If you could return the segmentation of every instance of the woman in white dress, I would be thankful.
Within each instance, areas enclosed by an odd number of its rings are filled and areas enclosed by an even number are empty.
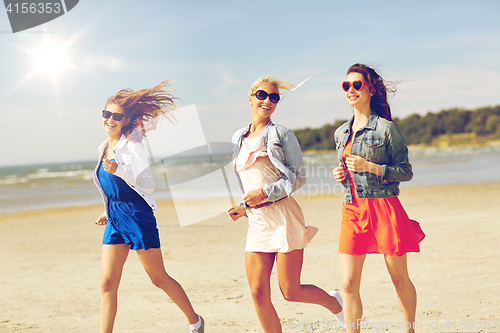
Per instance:
[[[283,126],[274,124],[270,119],[280,99],[280,89],[287,90],[297,89],[291,83],[266,76],[258,79],[251,87],[249,93],[249,102],[252,108],[252,122],[247,126],[237,131],[233,137],[234,150],[233,155],[236,176],[243,195],[238,205],[227,210],[228,216],[235,221],[244,215],[248,216],[248,229],[245,260],[247,276],[257,314],[265,333],[281,333],[282,329],[279,318],[271,301],[270,282],[271,272],[276,259],[280,290],[287,301],[319,304],[330,310],[341,324],[344,324],[342,309],[342,299],[335,290],[329,294],[314,285],[302,285],[300,281],[304,249],[317,232],[316,228],[305,225],[304,217],[300,206],[290,195],[305,184],[305,169],[299,144],[293,132]]]

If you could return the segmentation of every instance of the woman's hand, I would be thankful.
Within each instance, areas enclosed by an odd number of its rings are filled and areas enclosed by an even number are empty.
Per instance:
[[[241,217],[245,215],[246,211],[245,207],[243,206],[236,206],[229,208],[226,213],[233,221],[239,220],[238,219]]]
[[[103,159],[102,162],[105,171],[113,174],[116,172],[118,165],[117,163],[108,159]]]
[[[267,195],[265,191],[261,188],[259,189],[253,190],[245,193],[242,197],[242,198],[247,205],[252,207],[262,203],[266,198],[267,200]]]
[[[355,155],[348,155],[346,158],[346,165],[349,171],[354,172],[367,172],[381,176],[382,174],[382,166],[374,163],[367,160],[362,157]]]
[[[107,219],[105,215],[103,214],[100,216],[99,216],[96,222],[96,225],[106,225],[107,223]]]
[[[340,183],[341,183],[345,180],[346,176],[346,172],[343,166],[341,165],[339,165],[339,166],[333,169],[333,175],[336,181]]]

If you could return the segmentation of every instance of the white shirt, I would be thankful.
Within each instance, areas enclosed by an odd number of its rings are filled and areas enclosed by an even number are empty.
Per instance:
[[[148,156],[146,149],[141,142],[135,142],[128,140],[123,134],[113,150],[115,160],[118,165],[117,169],[114,174],[122,179],[134,190],[145,199],[145,200],[153,210],[157,210],[157,205],[152,195],[155,187],[155,183],[149,167]],[[100,192],[105,204],[105,216],[108,217],[107,208],[107,197],[104,192],[97,176],[98,169],[104,154],[104,150],[108,144],[108,138],[99,147],[99,159],[93,175],[94,181]]]

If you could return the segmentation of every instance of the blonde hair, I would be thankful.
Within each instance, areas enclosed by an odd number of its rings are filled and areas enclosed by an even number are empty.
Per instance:
[[[258,87],[263,83],[267,82],[273,85],[277,88],[280,95],[284,95],[287,91],[293,91],[297,89],[305,82],[310,78],[306,79],[296,86],[295,86],[291,83],[285,80],[279,80],[275,78],[268,75],[266,75],[261,77],[251,85],[249,92],[249,96],[251,96],[256,92]],[[283,93],[282,90],[287,90]]]
[[[171,80],[166,80],[154,87],[135,91],[131,89],[123,89],[114,95],[108,98],[106,105],[115,104],[123,108],[126,116],[131,119],[130,123],[122,129],[123,134],[128,138],[139,143],[145,137],[146,133],[155,129],[158,123],[164,115],[169,120],[175,119],[172,113],[176,108],[174,100],[178,99],[169,93],[166,87],[170,85]]]

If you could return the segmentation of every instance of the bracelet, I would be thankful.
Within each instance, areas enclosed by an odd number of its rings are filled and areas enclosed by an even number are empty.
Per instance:
[[[259,193],[259,198],[260,198],[262,202],[266,200],[265,195],[264,197],[264,192],[263,188],[260,188]]]

